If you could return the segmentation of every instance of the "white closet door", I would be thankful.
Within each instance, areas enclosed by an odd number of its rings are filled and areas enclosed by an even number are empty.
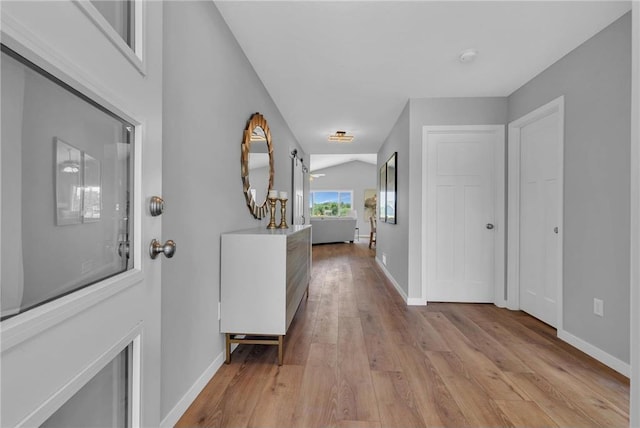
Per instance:
[[[558,236],[559,216],[558,197],[559,193],[558,166],[558,114],[551,114],[521,128],[520,141],[521,147],[520,206],[520,308],[550,325],[556,326],[557,310],[558,267],[559,240]]]

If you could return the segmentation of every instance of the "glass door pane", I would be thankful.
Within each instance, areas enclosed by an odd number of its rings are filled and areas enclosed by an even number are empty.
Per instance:
[[[134,48],[135,37],[134,24],[134,0],[91,0],[91,2],[101,14],[121,37],[129,47]]]
[[[128,252],[132,232],[129,220],[132,192],[132,162],[133,126],[2,46],[1,69],[1,151],[1,206],[2,264],[0,292],[1,318],[5,319],[131,268]]]
[[[81,427],[86,428],[131,427],[131,391],[132,349],[133,345],[129,345],[99,372],[61,407],[41,425],[42,427],[53,428]]]

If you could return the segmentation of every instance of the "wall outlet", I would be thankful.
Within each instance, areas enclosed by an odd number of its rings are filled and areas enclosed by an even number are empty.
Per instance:
[[[385,265],[386,267],[387,261],[386,253],[382,253],[382,261],[383,265]]]
[[[594,297],[593,306],[593,310],[594,314],[603,317],[604,315],[604,305],[603,300],[595,298]]]

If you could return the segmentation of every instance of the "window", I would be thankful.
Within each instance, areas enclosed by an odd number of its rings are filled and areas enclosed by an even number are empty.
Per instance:
[[[352,200],[353,192],[352,190],[330,191],[321,191],[310,191],[310,207],[312,216],[332,216],[337,217],[348,216],[352,210]]]

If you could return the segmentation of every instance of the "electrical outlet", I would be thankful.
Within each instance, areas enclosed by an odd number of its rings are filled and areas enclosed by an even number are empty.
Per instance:
[[[594,297],[593,306],[593,310],[594,314],[603,317],[604,315],[604,305],[603,300],[595,298]]]
[[[386,253],[383,253],[382,256],[382,261],[383,265],[385,265],[386,267],[387,261]]]

